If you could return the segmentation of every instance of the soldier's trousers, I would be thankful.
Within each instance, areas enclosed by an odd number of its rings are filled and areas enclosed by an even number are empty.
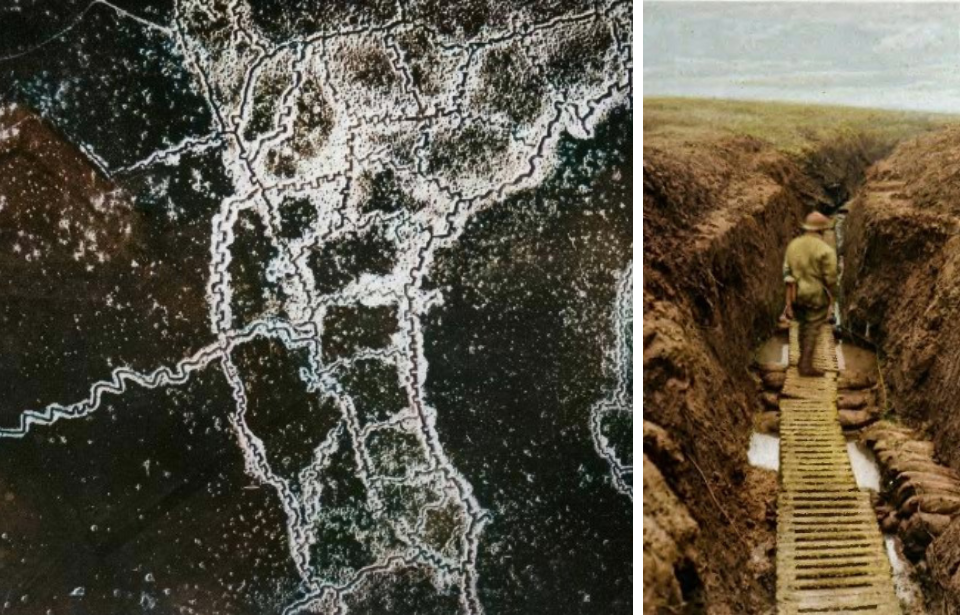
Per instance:
[[[794,305],[794,315],[799,324],[799,335],[800,357],[797,365],[801,370],[813,368],[813,359],[822,327],[827,321],[830,306],[811,308],[798,305]]]

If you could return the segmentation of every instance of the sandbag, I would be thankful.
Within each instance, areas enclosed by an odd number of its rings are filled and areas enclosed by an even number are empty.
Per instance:
[[[782,371],[778,372],[773,371],[762,373],[761,378],[764,388],[771,391],[779,392],[783,388],[786,377],[786,373]]]
[[[919,438],[913,430],[905,426],[885,420],[872,426],[861,435],[861,441],[872,446],[877,440],[886,439],[914,440]]]
[[[935,463],[932,459],[923,457],[919,458],[913,457],[894,457],[889,464],[885,465],[883,469],[885,478],[892,481],[899,475],[907,473],[916,473],[932,475],[958,482],[960,482],[960,474],[954,470]]]
[[[844,370],[839,375],[837,383],[838,389],[848,389],[855,390],[871,388],[876,385],[877,381],[876,374],[871,372],[865,372],[854,370]]]
[[[870,391],[853,391],[849,392],[841,392],[837,398],[837,407],[840,409],[850,409],[854,410],[863,408],[867,406],[875,405],[875,395]]]
[[[838,412],[840,425],[844,429],[858,429],[866,426],[878,419],[878,413],[875,407],[856,410],[840,409]]]
[[[761,401],[764,407],[771,409],[779,409],[779,397],[776,393],[766,392],[761,393]]]
[[[756,369],[762,374],[772,372],[786,372],[787,366],[780,363],[754,363]]]
[[[899,509],[898,514],[903,518],[907,518],[912,516],[916,513],[933,513],[947,515],[954,515],[960,512],[960,494],[928,493],[914,495],[907,499]]]
[[[951,520],[950,515],[925,513],[921,512],[914,515],[899,524],[898,533],[902,541],[904,554],[912,561],[917,561],[924,556],[927,546],[938,536],[946,530]]]

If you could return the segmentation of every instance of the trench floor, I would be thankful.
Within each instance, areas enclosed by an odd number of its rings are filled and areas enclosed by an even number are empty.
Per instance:
[[[821,333],[814,363],[827,374],[818,378],[800,377],[796,365],[799,354],[798,331],[795,322],[790,331],[790,362],[781,398],[780,490],[778,496],[777,561],[777,604],[779,614],[812,613],[901,613],[893,582],[892,572],[868,493],[857,488],[837,412],[837,350],[831,327],[825,326]]]

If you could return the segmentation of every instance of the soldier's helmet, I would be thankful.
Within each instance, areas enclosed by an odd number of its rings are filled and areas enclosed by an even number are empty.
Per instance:
[[[805,231],[821,231],[829,229],[831,226],[831,219],[818,211],[814,211],[807,215],[804,222],[801,226]]]

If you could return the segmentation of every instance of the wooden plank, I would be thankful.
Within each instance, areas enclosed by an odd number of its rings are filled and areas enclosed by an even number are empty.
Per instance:
[[[900,609],[893,585],[890,566],[869,497],[857,489],[836,409],[836,374],[830,373],[821,378],[802,378],[794,367],[789,367],[781,400],[780,492],[778,498],[777,601],[780,614],[811,612],[841,612],[856,609],[876,613],[899,613]],[[827,326],[819,341],[814,364],[822,369],[826,366],[836,369],[836,346]],[[791,365],[795,365],[798,351],[797,326],[792,326],[790,349]]]

